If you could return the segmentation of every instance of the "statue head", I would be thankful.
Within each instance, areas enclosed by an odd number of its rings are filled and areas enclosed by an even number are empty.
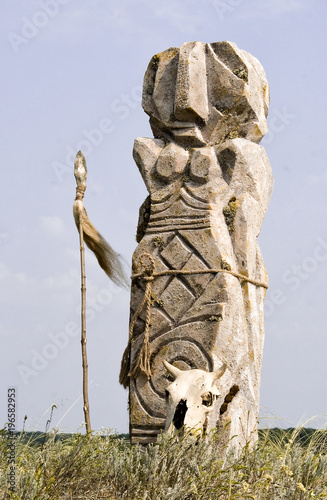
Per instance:
[[[209,413],[213,411],[215,403],[219,396],[219,392],[216,386],[216,382],[224,373],[226,369],[226,365],[221,366],[218,370],[210,373],[197,369],[185,370],[181,370],[164,360],[164,364],[167,370],[175,380],[166,388],[166,399],[167,415],[165,431],[172,435],[177,434],[184,428],[194,434],[202,434],[206,426],[206,421]]]
[[[187,42],[179,48],[171,48],[153,57],[150,62],[144,78],[142,106],[150,118],[150,124],[155,137],[174,142],[183,147],[198,147],[220,143],[227,139],[242,137],[258,143],[268,130],[266,121],[269,103],[269,87],[263,68],[257,59],[230,42],[220,42],[208,44],[200,42]]]

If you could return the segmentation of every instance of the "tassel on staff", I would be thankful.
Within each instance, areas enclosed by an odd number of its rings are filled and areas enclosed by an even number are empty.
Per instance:
[[[89,219],[83,204],[83,200],[86,187],[86,181],[87,171],[85,158],[81,150],[76,155],[74,167],[74,173],[77,185],[76,194],[73,210],[75,222],[78,230],[81,222],[84,240],[89,249],[94,253],[100,266],[111,280],[117,285],[123,287],[128,287],[128,280],[125,274],[118,256],[116,253],[93,225]]]
[[[74,221],[79,232],[81,265],[81,338],[82,354],[84,415],[87,433],[91,432],[88,392],[88,368],[86,348],[86,290],[85,259],[84,242],[92,250],[96,257],[100,266],[111,280],[119,286],[128,287],[128,282],[118,256],[89,220],[87,213],[84,207],[83,200],[86,188],[87,170],[85,158],[82,151],[78,151],[74,165],[74,174],[76,181],[76,195],[73,207]]]

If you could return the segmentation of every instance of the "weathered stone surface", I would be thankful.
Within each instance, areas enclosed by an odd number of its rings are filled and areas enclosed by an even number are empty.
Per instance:
[[[266,117],[269,103],[269,88],[263,69],[256,59],[230,42],[208,44],[194,42],[184,44],[180,49],[172,48],[152,58],[144,78],[143,107],[149,117],[155,139],[139,138],[135,142],[133,155],[150,195],[151,201],[149,220],[140,220],[141,238],[133,256],[133,274],[143,271],[140,260],[145,252],[154,259],[156,272],[171,270],[189,270],[193,274],[157,276],[152,283],[150,339],[150,359],[152,375],[149,381],[143,374],[130,381],[130,427],[132,442],[150,443],[165,426],[166,410],[164,395],[169,379],[163,364],[163,359],[181,369],[195,368],[207,371],[216,370],[225,363],[228,368],[219,381],[219,398],[209,418],[209,429],[217,427],[223,445],[234,435],[233,443],[237,447],[256,439],[263,340],[264,336],[263,315],[265,288],[239,279],[233,275],[211,272],[204,274],[195,272],[214,269],[228,269],[262,282],[268,282],[257,238],[271,196],[273,181],[270,165],[264,150],[258,143],[267,131]],[[145,307],[136,322],[131,350],[132,366],[143,343],[146,317]],[[141,277],[133,279],[131,298],[131,319],[143,300],[146,281]]]

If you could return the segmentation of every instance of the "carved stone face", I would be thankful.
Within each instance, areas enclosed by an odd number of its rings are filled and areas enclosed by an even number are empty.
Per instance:
[[[153,57],[146,72],[144,80],[142,105],[145,111],[150,117],[150,124],[155,137],[173,141],[184,147],[197,147],[216,144],[228,139],[242,137],[258,143],[268,130],[266,121],[269,103],[269,89],[263,68],[257,59],[230,42],[220,42],[209,44],[198,42],[188,42],[177,48],[171,48]]]
[[[214,382],[221,377],[225,371],[227,365],[223,365],[220,369],[215,372],[209,373],[198,369],[194,369],[183,371],[165,361],[164,362],[165,367],[174,378],[174,381],[167,387],[166,392],[167,417],[166,422],[165,431],[171,435],[178,434],[182,429],[186,429],[197,435],[203,433],[206,426],[206,421],[209,414],[214,408],[214,404],[220,395]]]

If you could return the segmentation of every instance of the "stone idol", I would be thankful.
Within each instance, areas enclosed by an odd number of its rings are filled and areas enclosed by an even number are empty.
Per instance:
[[[257,239],[271,196],[273,184],[271,169],[265,150],[258,144],[267,131],[266,120],[269,102],[269,88],[263,68],[256,58],[229,42],[206,43],[190,42],[155,55],[150,62],[144,80],[142,106],[149,116],[154,138],[137,138],[134,145],[133,156],[150,195],[141,207],[137,236],[138,245],[133,256],[131,300],[131,323],[129,343],[124,355],[120,380],[130,391],[130,431],[132,443],[150,443],[165,428],[166,414],[165,390],[172,380],[163,360],[180,370],[195,369],[213,373],[226,364],[226,370],[216,382],[219,394],[206,424],[207,431],[216,428],[221,446],[226,445],[232,437],[234,446],[239,447],[257,439],[260,379],[264,333],[263,307],[267,285],[267,276]]]

